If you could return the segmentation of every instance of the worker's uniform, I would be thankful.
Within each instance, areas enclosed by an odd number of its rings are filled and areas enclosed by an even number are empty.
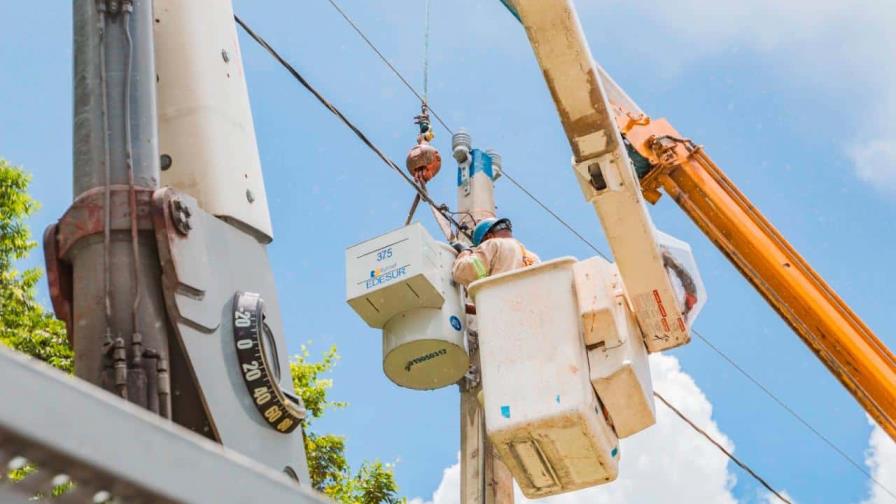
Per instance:
[[[479,246],[459,254],[453,266],[453,276],[454,280],[465,287],[477,280],[493,275],[518,269],[538,263],[540,260],[537,255],[527,250],[518,240],[511,238],[493,238],[483,241]]]

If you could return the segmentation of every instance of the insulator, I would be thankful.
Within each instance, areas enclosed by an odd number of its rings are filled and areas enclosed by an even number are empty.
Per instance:
[[[452,151],[453,156],[457,161],[459,163],[463,163],[467,160],[472,147],[472,139],[470,134],[464,129],[460,129],[452,137]]]
[[[491,158],[493,173],[493,179],[495,180],[501,176],[502,172],[502,158],[499,153],[492,149],[487,149],[486,154]]]

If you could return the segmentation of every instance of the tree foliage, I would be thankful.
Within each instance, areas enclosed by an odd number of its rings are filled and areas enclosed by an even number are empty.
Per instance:
[[[73,356],[64,325],[44,309],[36,299],[36,285],[41,275],[40,270],[36,268],[20,271],[15,267],[18,261],[25,258],[36,245],[25,220],[38,209],[38,204],[27,192],[31,177],[20,168],[0,158],[0,343],[30,355],[68,372],[73,369]]]
[[[332,380],[320,377],[332,369],[339,357],[334,346],[325,352],[319,361],[309,361],[310,353],[307,347],[303,345],[301,353],[295,357],[289,365],[296,393],[302,398],[308,413],[305,425],[305,446],[312,485],[338,502],[349,504],[399,504],[407,501],[397,496],[398,489],[394,476],[394,466],[378,461],[366,462],[354,473],[345,456],[345,437],[332,434],[318,434],[311,428],[314,420],[321,418],[328,409],[343,409],[348,404],[329,400],[328,393],[332,386]]]
[[[20,271],[16,268],[16,263],[25,258],[36,245],[25,220],[38,209],[38,203],[27,194],[30,176],[20,168],[0,158],[0,344],[4,345],[44,361],[71,374],[73,367],[73,354],[67,338],[64,324],[56,319],[42,307],[35,297],[36,285],[41,275],[37,268]],[[7,471],[7,478],[14,482],[22,480],[38,470],[32,464]],[[53,487],[50,495],[57,497],[71,488],[70,482]],[[43,494],[37,494],[34,498],[41,498]]]

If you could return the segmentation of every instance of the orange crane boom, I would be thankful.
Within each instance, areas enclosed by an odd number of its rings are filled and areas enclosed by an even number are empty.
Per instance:
[[[669,195],[731,261],[888,434],[896,440],[896,361],[893,354],[707,155],[701,147],[684,138],[665,120],[652,120],[640,114],[634,114],[616,105],[616,119],[621,131],[636,151],[650,162],[651,170],[640,179],[644,196],[652,204],[659,199],[661,189]]]

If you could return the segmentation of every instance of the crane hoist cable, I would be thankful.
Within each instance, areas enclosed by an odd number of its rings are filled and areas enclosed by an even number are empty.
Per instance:
[[[369,139],[370,138],[356,126],[337,108],[324,97],[288,62],[270,45],[237,16],[234,16],[235,21],[247,34],[273,57],[304,87],[323,105],[338,118],[369,148],[388,166],[394,170],[420,195],[421,199],[428,204],[445,219],[456,227],[457,231],[469,237],[470,233],[467,228],[455,219],[447,204],[440,204],[434,201],[415,181],[410,175],[405,174],[403,170]]]
[[[439,151],[431,143],[435,136],[432,130],[428,107],[428,62],[431,4],[431,0],[426,0],[424,31],[423,64],[423,95],[420,114],[414,117],[414,121],[419,130],[416,140],[416,145],[410,149],[406,159],[406,165],[407,169],[422,190],[426,191],[426,183],[437,175],[441,167],[441,157]],[[404,225],[410,224],[421,199],[421,193],[415,195]],[[451,239],[450,232],[446,232],[446,238]],[[438,223],[439,218],[435,216]]]
[[[760,381],[739,365],[728,355],[716,346],[707,338],[694,328],[693,333],[715,353],[751,382],[784,410],[842,458],[889,495],[896,501],[896,494],[880,482],[861,465],[794,410]],[[438,114],[434,109],[430,108],[427,99],[419,93],[359,27],[334,0],[327,0],[379,58],[405,86],[413,94],[423,102],[426,101],[428,109],[445,130],[453,135],[453,130]],[[601,250],[517,180],[503,168],[502,173],[509,181],[584,244],[600,256],[607,260],[612,262],[608,255]],[[519,21],[519,15],[510,3],[506,0],[500,0],[512,15]]]
[[[419,99],[421,103],[428,103],[428,98],[421,94],[397,69],[385,56],[338,4],[333,0],[327,0],[333,7],[374,52],[377,54],[380,59],[405,86],[409,90]],[[427,107],[429,111],[448,133],[452,135],[455,133],[438,114]]]

